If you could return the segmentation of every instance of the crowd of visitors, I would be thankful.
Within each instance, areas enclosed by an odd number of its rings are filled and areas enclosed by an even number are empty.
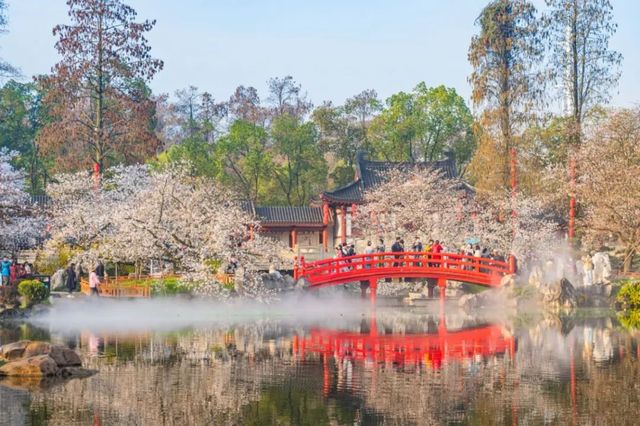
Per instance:
[[[468,243],[458,250],[453,250],[447,247],[443,241],[430,239],[424,245],[420,237],[416,236],[409,250],[405,248],[405,240],[397,236],[390,248],[391,255],[386,257],[393,259],[392,265],[396,267],[409,264],[416,266],[422,266],[421,262],[414,260],[407,262],[407,256],[411,259],[421,259],[425,257],[434,262],[428,262],[429,267],[439,267],[447,260],[453,261],[451,254],[445,256],[441,253],[454,253],[466,257],[459,262],[469,262],[468,257],[487,259],[486,263],[489,264],[493,261],[500,262],[505,262],[506,258],[495,249],[491,250],[487,247],[482,247],[478,244]],[[364,256],[364,268],[370,269],[374,263],[381,267],[384,263],[378,262],[381,256],[375,256],[376,253],[388,253],[384,239],[380,237],[375,247],[371,240],[367,241],[363,252]],[[351,242],[336,246],[334,259],[344,258],[345,265],[342,269],[351,269],[352,257],[357,255],[355,244]],[[461,267],[471,269],[472,265],[464,265]],[[378,260],[373,261],[374,257]],[[409,255],[403,253],[410,253]]]
[[[17,284],[19,280],[31,278],[34,272],[33,265],[27,262],[21,264],[15,259],[9,259],[6,255],[2,261],[0,267],[2,279],[2,286],[12,285],[12,286]]]

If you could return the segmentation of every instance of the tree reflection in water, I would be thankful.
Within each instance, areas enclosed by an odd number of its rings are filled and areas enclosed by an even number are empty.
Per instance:
[[[15,418],[46,424],[85,424],[96,421],[106,424],[182,425],[187,424],[438,424],[446,423],[499,424],[557,423],[562,424],[633,424],[639,412],[638,337],[622,330],[613,319],[542,318],[527,322],[488,324],[479,318],[457,317],[443,318],[414,311],[389,309],[378,311],[377,318],[353,322],[346,319],[342,325],[303,327],[272,320],[255,321],[225,328],[191,329],[170,333],[146,332],[133,335],[95,335],[88,331],[72,336],[52,335],[50,339],[76,345],[90,368],[100,369],[99,375],[28,393],[1,385],[1,411]],[[0,333],[5,342],[29,333],[48,337],[48,333],[24,327]]]

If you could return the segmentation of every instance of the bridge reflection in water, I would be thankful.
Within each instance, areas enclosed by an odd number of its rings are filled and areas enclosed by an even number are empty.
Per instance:
[[[296,357],[304,360],[307,354],[318,354],[322,357],[324,381],[323,388],[325,395],[330,394],[332,375],[329,361],[332,356],[337,364],[362,362],[374,365],[374,376],[378,364],[393,365],[400,367],[411,366],[439,370],[445,363],[469,361],[475,362],[495,356],[508,356],[510,360],[514,360],[517,344],[516,338],[510,332],[500,325],[482,325],[460,330],[447,330],[442,316],[436,333],[412,334],[382,334],[378,332],[376,316],[372,315],[368,325],[364,319],[360,333],[342,330],[322,329],[313,329],[303,336],[293,336],[293,352]]]

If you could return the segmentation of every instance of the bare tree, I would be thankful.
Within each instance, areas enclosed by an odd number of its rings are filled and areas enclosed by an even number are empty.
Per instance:
[[[564,100],[565,113],[572,118],[573,128],[572,141],[579,144],[582,136],[582,124],[585,116],[593,106],[610,100],[610,90],[617,85],[620,75],[619,69],[622,59],[621,54],[609,48],[609,39],[616,32],[617,24],[613,22],[613,9],[609,0],[546,0],[546,4],[551,8],[548,18],[551,45],[553,53],[550,64],[555,76],[561,83],[561,89]]]
[[[286,76],[281,78],[272,78],[268,80],[269,94],[268,100],[273,106],[273,115],[277,117],[286,114],[302,117],[310,111],[312,107],[312,103],[307,100],[306,93],[302,93],[301,85],[296,83],[292,76]]]
[[[239,119],[250,122],[254,124],[264,124],[267,115],[260,105],[260,99],[256,89],[250,86],[248,88],[242,85],[237,87],[234,93],[230,98],[228,105],[230,115],[235,119]]]
[[[214,142],[221,130],[220,125],[221,121],[228,115],[228,105],[223,102],[217,103],[212,94],[205,92],[200,96],[200,112],[199,117],[202,135],[206,142]]]
[[[40,79],[45,91],[44,104],[51,118],[40,135],[39,143],[46,151],[55,152],[60,166],[85,167],[91,162],[99,172],[103,169],[105,160],[110,157],[115,161],[133,162],[140,161],[155,153],[160,144],[153,131],[152,121],[155,107],[146,84],[163,66],[163,62],[152,57],[145,34],[153,28],[155,21],[136,22],[137,11],[118,0],[67,0],[71,25],[57,25],[52,33],[59,38],[55,46],[62,59],[53,69],[53,74]]]
[[[193,86],[189,86],[188,88],[177,90],[175,93],[177,100],[175,107],[177,112],[181,118],[182,124],[186,137],[194,137],[199,130],[199,124],[197,119],[200,113],[200,94],[197,87]]]

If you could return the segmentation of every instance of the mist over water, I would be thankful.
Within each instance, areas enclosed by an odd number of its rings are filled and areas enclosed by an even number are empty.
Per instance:
[[[77,299],[57,299],[49,310],[31,318],[29,322],[62,333],[71,333],[83,330],[99,332],[142,331],[146,330],[163,331],[171,331],[191,327],[226,327],[238,324],[263,320],[268,320],[303,326],[320,323],[328,324],[356,320],[369,313],[371,307],[369,301],[354,297],[337,295],[318,297],[312,295],[296,294],[272,304],[248,301],[218,302],[204,299],[164,298],[124,300],[89,298]]]

